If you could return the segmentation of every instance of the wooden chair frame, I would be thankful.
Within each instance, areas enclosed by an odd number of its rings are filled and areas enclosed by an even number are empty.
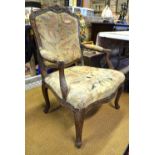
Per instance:
[[[84,45],[80,44],[81,48],[81,58],[75,61],[65,65],[63,61],[52,62],[54,61],[45,60],[52,63],[51,66],[46,66],[44,62],[45,59],[41,56],[39,51],[39,47],[42,46],[40,37],[36,27],[35,20],[36,16],[38,16],[48,11],[53,11],[51,12],[59,13],[63,12],[67,13],[71,16],[75,17],[78,20],[77,16],[69,12],[67,8],[56,5],[57,6],[48,7],[32,13],[30,16],[30,21],[35,35],[35,39],[37,43],[38,51],[38,61],[40,66],[42,78],[42,91],[46,104],[44,111],[47,114],[50,108],[50,103],[48,94],[48,90],[49,88],[56,97],[61,105],[65,107],[70,109],[74,114],[75,124],[76,138],[75,143],[76,147],[80,148],[82,144],[82,131],[84,120],[85,114],[90,110],[104,103],[107,103],[111,101],[115,96],[116,94],[115,104],[115,108],[118,109],[120,108],[119,104],[118,104],[120,96],[123,89],[123,83],[121,83],[116,92],[112,94],[108,97],[97,101],[91,104],[86,108],[80,109],[76,109],[69,103],[66,100],[68,92],[68,87],[67,85],[65,76],[64,71],[65,68],[77,63],[80,61],[82,65],[84,64],[82,51],[85,49]],[[50,86],[45,83],[45,78],[47,75],[47,69],[50,67],[59,70],[59,74],[60,86],[62,94],[62,99],[60,98]],[[110,50],[108,49],[104,49],[104,51],[106,55],[106,61],[110,68],[113,68],[112,64],[109,59],[109,54]],[[80,32],[79,34],[79,42],[80,40]]]

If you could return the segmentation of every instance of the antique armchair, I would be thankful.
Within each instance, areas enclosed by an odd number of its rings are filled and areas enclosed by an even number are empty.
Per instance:
[[[107,69],[91,67],[83,65],[83,59],[82,50],[85,48],[90,48],[92,49],[91,45],[81,45],[79,37],[79,22],[76,16],[72,14],[65,8],[57,6],[46,8],[32,13],[30,17],[30,21],[34,32],[38,48],[38,56],[39,64],[41,69],[42,81],[42,92],[45,99],[46,105],[44,111],[46,113],[48,112],[50,107],[50,103],[48,95],[48,90],[49,88],[58,99],[61,105],[68,108],[73,112],[75,121],[75,125],[76,137],[75,144],[78,148],[81,147],[82,141],[82,130],[85,114],[96,106],[107,103],[116,96],[115,103],[115,108],[119,110],[119,106],[118,102],[123,88],[123,83],[125,78],[124,74],[118,71],[111,69]],[[109,50],[96,46],[95,48],[93,45],[93,49],[102,51],[106,53],[106,59],[108,64],[112,67],[110,62],[108,58]],[[47,75],[47,69],[50,67],[54,68],[58,70],[51,73]],[[81,65],[77,66],[81,61]]]

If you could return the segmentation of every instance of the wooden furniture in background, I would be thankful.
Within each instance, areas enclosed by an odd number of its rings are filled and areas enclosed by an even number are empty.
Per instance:
[[[129,58],[129,31],[116,31],[118,32],[114,31],[116,32],[99,32],[97,36],[97,39],[96,44],[102,47],[104,47],[110,49],[111,49],[111,54],[109,55],[114,55],[114,56],[118,55],[118,57],[117,57],[119,60],[118,65],[114,68],[117,69],[122,69],[119,67],[121,67],[119,63],[122,62],[120,61],[126,58]],[[129,65],[128,63],[127,65]],[[125,65],[124,67],[126,67]]]
[[[83,58],[84,56],[84,64],[88,66],[97,67],[101,67],[101,61],[103,61],[104,53],[99,52],[95,51],[94,52],[84,51]]]
[[[126,77],[125,84],[125,90],[128,91],[129,91],[129,31],[115,31],[111,32],[102,32],[98,33],[96,44],[102,47],[103,47],[111,49],[110,59],[113,64],[114,68],[118,70],[123,70],[123,73],[124,71]],[[115,63],[115,64],[113,63],[114,61]]]
[[[96,43],[97,35],[99,32],[104,32],[117,31],[117,29],[120,29],[121,31],[125,31],[129,30],[129,25],[122,24],[118,24],[117,22],[117,24],[113,23],[103,23],[99,22],[101,23],[94,22],[96,23],[91,23],[92,27],[91,28],[91,40],[95,43]]]
[[[91,39],[95,44],[96,42],[97,35],[99,32],[114,31],[114,25],[116,24],[112,23],[92,23],[91,32]]]

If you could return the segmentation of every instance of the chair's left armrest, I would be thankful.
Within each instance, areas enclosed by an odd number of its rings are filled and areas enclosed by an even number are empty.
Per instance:
[[[63,61],[55,61],[57,60],[53,61],[52,61],[48,59],[45,58],[43,59],[53,64],[51,65],[54,66],[56,68],[58,68],[59,72],[59,77],[60,87],[63,99],[66,100],[68,92],[68,88],[64,72],[65,64]],[[46,77],[47,75],[47,70],[46,73],[45,72],[43,77]]]

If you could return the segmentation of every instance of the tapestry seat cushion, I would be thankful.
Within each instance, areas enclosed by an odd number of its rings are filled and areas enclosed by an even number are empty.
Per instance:
[[[125,77],[123,73],[115,70],[109,69],[98,68],[86,66],[72,66],[74,67],[66,68],[65,70],[65,74],[66,80],[68,87],[68,91],[67,102],[71,104],[74,108],[79,109],[85,108],[94,102],[107,97],[115,92],[120,84],[125,80]],[[62,100],[62,95],[60,87],[59,77],[59,73],[60,72],[56,71],[46,76],[45,81],[55,92]]]

